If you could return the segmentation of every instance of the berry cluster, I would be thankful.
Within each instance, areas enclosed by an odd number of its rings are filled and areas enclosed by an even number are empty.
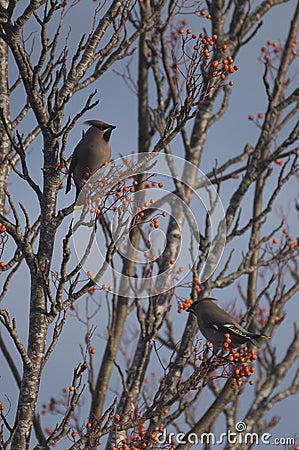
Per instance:
[[[182,314],[182,311],[186,310],[192,305],[193,301],[192,299],[182,299],[178,297],[178,308],[177,312]],[[188,284],[188,287],[192,288],[194,290],[199,293],[201,290],[201,283],[198,277],[194,276],[192,281],[193,282]],[[179,267],[178,272],[178,274],[184,271],[184,267]],[[179,275],[177,275],[176,280],[179,280]],[[172,261],[171,259],[170,264]],[[185,287],[187,287],[186,284]]]
[[[232,390],[237,386],[239,387],[251,377],[255,370],[251,363],[257,359],[257,356],[254,348],[249,351],[248,346],[241,347],[238,351],[234,348],[230,348],[231,341],[229,333],[225,333],[225,341],[223,347],[224,352],[229,351],[229,355],[225,357],[230,364],[229,369],[229,375],[236,380],[231,385]],[[249,384],[252,385],[254,384],[254,380],[249,380]]]
[[[132,174],[125,179],[121,179],[117,181],[116,186],[113,186],[103,198],[98,194],[97,190],[103,188],[109,181],[108,177],[105,177],[100,181],[95,184],[90,182],[86,184],[86,188],[89,190],[88,194],[88,198],[86,202],[89,207],[89,212],[99,217],[111,210],[115,212],[119,209],[120,205],[117,203],[120,201],[122,207],[127,207],[132,204],[132,198],[131,194],[135,192],[136,188],[139,184],[137,180],[134,180]],[[144,216],[144,210],[155,204],[155,198],[148,199],[141,204],[136,205],[137,213],[134,217],[133,224],[141,221]],[[154,181],[145,183],[145,189],[154,188],[163,188],[163,182]],[[158,228],[155,225],[156,221],[152,219],[153,227]],[[161,214],[165,217],[167,214],[164,212]]]
[[[282,244],[286,244],[291,249],[297,248],[299,251],[299,236],[295,239],[294,237],[290,235],[288,229],[284,228],[282,231],[281,245]],[[278,238],[274,238],[272,242],[274,243],[272,244],[278,244],[279,242]]]
[[[193,301],[192,299],[185,299],[183,303],[180,303],[178,307],[178,311],[176,312],[180,313],[184,310],[186,310],[192,305]]]
[[[201,287],[201,283],[198,278],[198,277],[195,276],[193,279],[193,285],[197,293],[198,291],[198,294],[201,290],[200,285]]]
[[[255,371],[252,363],[257,359],[257,357],[255,349],[250,349],[250,351],[246,345],[237,349],[230,347],[231,341],[231,337],[229,333],[226,333],[222,351],[220,354],[210,356],[210,351],[211,343],[207,340],[203,348],[195,346],[193,350],[195,354],[194,364],[197,360],[201,362],[200,369],[202,369],[201,374],[201,378],[205,378],[210,379],[212,372],[213,374],[213,378],[227,378],[232,379],[231,388],[234,389],[246,383],[253,385],[255,381],[249,379]],[[217,373],[217,369],[221,369],[221,371]]]
[[[261,49],[261,53],[263,54],[263,60],[267,62],[272,61],[278,55],[283,53],[284,52],[284,48],[277,42],[276,41],[268,40],[267,42],[267,46],[263,46]],[[291,52],[293,56],[297,56],[297,50],[296,48],[298,44],[298,39],[294,39],[292,43],[292,52]]]
[[[146,423],[142,422],[134,428],[132,432],[125,437],[117,446],[113,446],[111,450],[137,450],[151,448],[158,442],[158,433],[163,433],[164,429],[165,428],[161,427],[157,431],[153,431],[149,433],[146,428]],[[177,447],[170,442],[158,448],[164,448],[169,450],[173,450]],[[121,417],[118,413],[114,415],[114,420],[116,423],[116,425],[121,421]],[[164,414],[168,413],[168,409],[164,409]]]
[[[177,31],[178,35],[182,36],[183,42],[183,51],[187,56],[186,44],[196,41],[192,44],[194,52],[192,55],[189,55],[189,59],[194,62],[198,60],[207,62],[210,61],[209,67],[211,78],[222,80],[226,79],[228,75],[232,74],[238,70],[238,66],[233,64],[234,62],[233,58],[230,54],[221,59],[213,59],[210,51],[215,51],[223,53],[227,51],[228,47],[225,42],[221,46],[217,45],[218,36],[214,34],[210,37],[204,33],[196,34],[189,28],[185,29],[181,26]],[[172,31],[172,39],[177,40],[177,35]],[[183,19],[182,24],[183,26],[187,25],[187,21]],[[228,86],[233,86],[235,82],[230,81]],[[204,12],[200,15],[205,15],[205,10]],[[210,14],[205,17],[209,18]]]

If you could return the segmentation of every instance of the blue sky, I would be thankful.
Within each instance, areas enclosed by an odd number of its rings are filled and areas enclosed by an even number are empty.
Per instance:
[[[264,20],[264,25],[253,39],[240,54],[235,62],[240,67],[233,77],[235,84],[232,89],[230,113],[225,115],[209,132],[201,167],[203,171],[210,171],[216,159],[221,162],[230,156],[240,153],[246,143],[254,145],[256,141],[258,130],[248,119],[248,115],[264,112],[266,103],[262,80],[263,64],[258,61],[260,49],[268,39],[283,42],[295,3],[292,1],[272,9]],[[81,108],[89,92],[97,88],[100,104],[85,116],[85,120],[96,118],[118,126],[111,136],[112,158],[137,151],[137,99],[117,74],[110,70],[99,80],[83,92],[75,95],[67,111],[71,115]],[[87,328],[68,313],[69,323],[64,330],[61,341],[58,345],[52,358],[47,364],[41,383],[39,405],[48,401],[51,396],[58,397],[63,387],[70,385],[72,369],[81,359],[80,345],[84,345],[84,334]],[[12,317],[16,317],[22,339],[26,339],[26,323],[28,315],[29,288],[26,270],[24,265],[11,286],[9,295],[2,305],[10,310]],[[280,422],[271,433],[275,436],[293,436],[298,430],[298,395],[282,402],[267,416],[280,415]],[[66,19],[66,25],[71,25],[71,45],[75,45],[79,35],[89,29],[95,3],[90,0],[83,0]],[[13,174],[9,183],[9,190],[16,201],[20,201],[29,210],[32,218],[38,213],[38,205],[33,195]],[[277,339],[277,344],[285,348],[292,335],[292,322],[296,319],[298,324],[298,295],[288,305],[288,315],[282,331]],[[281,194],[280,201],[284,206],[290,226],[296,234],[297,218],[291,212],[291,198],[299,190],[295,179]],[[41,182],[41,142],[38,138],[30,149],[28,160],[32,175],[37,182]],[[12,381],[6,365],[1,355],[0,391],[12,399],[16,398],[17,389]],[[86,127],[81,120],[70,134],[67,149],[67,157],[71,154]],[[97,327],[96,333],[102,337],[94,342],[99,355],[105,343],[106,328],[103,324],[107,309],[103,306],[101,317],[101,324],[96,323]],[[243,305],[239,302],[237,291],[235,287],[229,291],[229,297],[221,305],[228,305],[235,301],[240,310]],[[73,201],[74,189],[66,198],[62,190],[59,197],[59,208]],[[22,101],[23,95],[19,89],[12,105],[12,117]],[[185,315],[176,316],[178,339],[185,322]],[[203,22],[196,23],[194,18],[187,17],[197,33],[203,25]],[[19,128],[24,131],[30,127],[32,120],[29,116]],[[277,210],[277,221],[266,225],[270,228],[278,224],[281,219]],[[178,140],[172,148],[180,155],[180,144]],[[42,422],[47,426],[56,420],[48,417]],[[229,194],[230,184],[223,193],[223,203]],[[121,391],[121,383],[115,376],[116,389]],[[115,67],[120,72],[125,63],[119,62]],[[58,265],[60,248],[56,249]],[[57,233],[63,238],[65,229]],[[8,339],[12,354],[16,354]],[[55,447],[59,450],[64,448],[63,444]],[[133,74],[136,67],[134,61],[132,65]],[[82,416],[89,412],[86,407]],[[273,171],[279,171],[276,166]]]

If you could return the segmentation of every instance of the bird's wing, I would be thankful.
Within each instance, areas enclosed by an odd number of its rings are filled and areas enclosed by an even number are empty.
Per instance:
[[[69,168],[69,170],[67,180],[66,189],[65,193],[67,194],[70,191],[71,187],[71,181],[73,172],[77,162],[78,158],[76,155],[76,150],[75,150],[73,155],[71,161]]]
[[[260,338],[264,339],[268,339],[269,337],[270,336],[263,335],[256,333],[252,333],[244,329],[240,326],[237,326],[233,324],[227,324],[222,326],[228,329],[227,330],[229,333],[243,337],[245,337],[250,340],[258,339]]]
[[[206,325],[208,326],[207,327],[214,330],[220,331],[224,333],[225,333],[234,329],[238,330],[238,328],[232,323],[227,324],[217,323],[210,323]],[[239,332],[235,332],[236,334],[240,334],[241,336],[240,329]]]
[[[228,315],[225,311],[221,309],[212,302],[210,306],[209,304],[209,309],[205,308],[202,312],[202,319],[205,326],[211,329],[223,331],[224,334],[226,331],[226,327],[235,327],[238,325],[234,322],[233,318]],[[218,316],[220,312],[220,317]]]
[[[233,324],[224,324],[223,327],[227,329],[227,332],[243,337],[251,338],[250,337],[250,335],[242,330],[240,328]]]
[[[226,324],[220,323],[215,323],[217,322],[210,323],[212,322],[208,323],[206,321],[206,326],[211,329],[222,332],[223,334],[228,333],[234,334],[240,336],[244,336],[242,337],[248,336],[241,329],[234,324],[232,323],[224,323]]]

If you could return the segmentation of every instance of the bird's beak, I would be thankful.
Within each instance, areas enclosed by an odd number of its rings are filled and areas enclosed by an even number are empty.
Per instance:
[[[196,317],[195,307],[197,306],[200,301],[201,300],[196,300],[196,302],[195,300],[187,310],[186,308],[186,311],[195,315]]]
[[[187,310],[186,308],[186,312],[188,312],[194,314],[195,314],[194,307],[194,302]]]

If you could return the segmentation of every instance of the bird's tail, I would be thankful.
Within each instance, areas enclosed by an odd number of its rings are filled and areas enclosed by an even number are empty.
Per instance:
[[[270,339],[270,336],[258,334],[256,334],[251,338],[251,342],[257,347],[259,348],[261,346],[265,339]]]
[[[252,339],[270,339],[270,336],[258,334],[257,334],[253,336],[252,335]]]

